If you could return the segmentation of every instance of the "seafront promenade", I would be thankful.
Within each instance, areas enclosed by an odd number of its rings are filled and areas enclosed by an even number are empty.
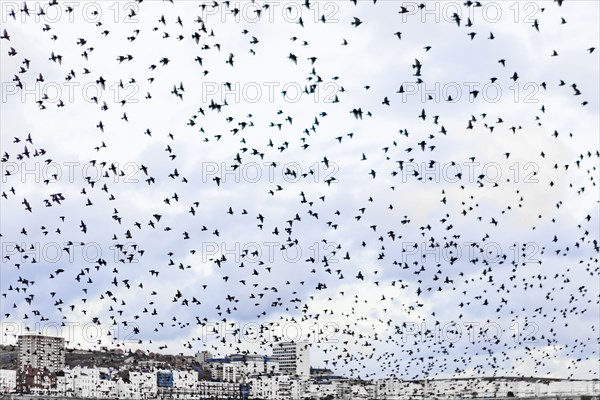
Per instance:
[[[543,396],[521,397],[469,397],[470,400],[510,400],[518,398],[520,399],[537,400],[600,400],[600,396],[578,395],[558,395],[554,396]],[[92,398],[86,397],[47,396],[20,395],[13,394],[7,395],[0,395],[0,400],[120,400],[113,398],[100,398],[96,397]],[[202,397],[198,397],[198,400],[204,399],[209,400],[236,400],[242,397],[228,397],[212,397],[208,398]],[[457,397],[437,397],[434,399],[457,400],[462,399]],[[176,398],[164,397],[157,397],[152,400],[177,400]],[[339,398],[339,400],[355,400],[349,397],[347,398]],[[421,397],[414,397],[415,400]],[[252,397],[248,400],[254,400]],[[307,397],[308,400],[313,398]]]

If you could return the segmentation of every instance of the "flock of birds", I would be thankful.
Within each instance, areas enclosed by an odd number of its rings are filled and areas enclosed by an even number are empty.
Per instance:
[[[358,86],[352,83],[353,66],[338,65],[338,74],[326,77],[319,66],[339,52],[352,53],[362,31],[377,24],[378,7],[391,7],[402,17],[417,19],[428,4],[419,4],[414,15],[399,2],[339,1],[339,24],[348,35],[330,38],[336,48],[319,48],[306,31],[330,26],[325,11],[313,20],[301,15],[285,28],[295,33],[283,41],[258,24],[223,23],[220,16],[233,20],[242,12],[234,1],[180,2],[198,14],[185,13],[175,1],[128,3],[115,25],[108,10],[96,11],[85,36],[68,25],[69,16],[81,10],[55,0],[33,7],[24,2],[4,15],[1,39],[3,77],[9,74],[17,93],[48,82],[86,82],[96,90],[89,100],[70,101],[64,92],[56,99],[42,91],[37,98],[13,96],[3,105],[2,166],[2,255],[1,304],[3,321],[24,323],[33,331],[52,321],[89,323],[122,328],[133,342],[114,337],[93,338],[92,347],[102,343],[165,352],[211,350],[215,353],[248,351],[243,322],[261,323],[258,353],[283,336],[266,334],[278,324],[318,325],[302,332],[328,367],[361,378],[390,374],[410,378],[447,374],[552,374],[557,363],[565,366],[571,378],[583,375],[597,378],[598,340],[598,150],[596,132],[565,131],[551,125],[557,104],[536,104],[537,110],[516,103],[517,114],[505,115],[500,104],[484,103],[478,90],[469,91],[469,118],[456,124],[459,113],[432,102],[416,99],[419,111],[395,121],[392,133],[383,128],[396,113],[411,106],[401,100],[407,83],[426,86],[438,67],[425,61],[441,49],[406,30],[387,29],[394,42],[419,44],[420,51],[394,67],[404,76],[382,88],[376,76]],[[338,87],[330,101],[294,108],[285,89],[267,106],[219,98],[200,99],[197,82],[223,75],[222,87],[230,91],[238,73],[263,67],[262,54],[276,47],[277,67],[301,76],[303,95],[312,98],[329,81]],[[597,120],[597,90],[577,82],[579,63],[571,75],[538,82],[542,96],[551,95]],[[465,163],[515,159],[523,146],[536,168],[522,170],[535,184],[509,179],[493,180],[482,170],[467,180]],[[465,14],[486,2],[465,1],[447,24],[437,24],[435,29],[460,30],[465,40],[451,45],[464,50],[477,41],[499,41],[506,32],[485,32]],[[525,73],[509,69],[519,54],[500,54],[490,82],[517,83]],[[501,143],[502,148],[468,148],[469,156],[448,161],[465,134]],[[277,178],[255,184],[230,178],[249,165],[262,165]],[[542,7],[528,33],[539,36],[577,21],[547,19]],[[447,181],[435,181],[415,165],[431,167],[446,160],[451,167]],[[581,44],[576,57],[598,67],[595,47]],[[219,162],[229,173],[200,174],[203,159]],[[266,19],[271,3],[253,2],[253,19]],[[42,31],[44,43],[35,46],[27,40],[28,30]],[[56,143],[55,132],[73,129],[71,143]],[[75,179],[67,179],[66,162],[80,160]],[[268,257],[267,249],[243,244],[275,242],[275,257]],[[135,164],[135,182],[128,165],[116,159],[124,151]],[[155,53],[150,45],[165,42],[171,52],[166,56]],[[487,243],[501,243],[503,252],[492,260]],[[573,7],[568,1],[543,2],[545,8]],[[315,12],[315,1],[298,2],[304,12]],[[84,259],[77,251],[97,247],[102,250]],[[55,125],[39,126],[33,121],[50,116]],[[58,254],[51,260],[49,243],[59,243]],[[62,20],[46,22],[54,7]],[[173,72],[178,63],[191,67],[187,72]],[[86,346],[84,340],[71,338],[70,346]],[[21,110],[27,118],[8,112],[12,106]],[[575,139],[591,136],[583,149]],[[355,9],[366,14],[343,19]],[[212,330],[211,342],[198,333]],[[282,254],[302,254],[292,262]],[[136,102],[127,91],[138,87]],[[565,157],[561,148],[576,149]],[[285,163],[296,160],[299,170]],[[229,328],[216,330],[215,321]],[[189,112],[183,119],[169,116]],[[558,57],[560,48],[547,56]]]

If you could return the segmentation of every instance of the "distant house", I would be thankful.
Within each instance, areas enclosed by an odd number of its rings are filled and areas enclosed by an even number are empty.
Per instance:
[[[16,390],[17,372],[16,370],[0,369],[0,393],[3,394],[11,393]]]

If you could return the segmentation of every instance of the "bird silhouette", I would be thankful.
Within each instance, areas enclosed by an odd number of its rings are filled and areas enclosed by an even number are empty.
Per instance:
[[[102,3],[80,22],[78,6],[53,0],[40,4],[22,2],[8,5],[0,39],[5,40],[2,154],[2,266],[0,288],[3,325],[33,332],[49,325],[98,327],[99,338],[68,339],[66,363],[128,367],[98,384],[95,397],[110,397],[109,381],[128,387],[155,362],[191,378],[176,378],[176,389],[231,384],[218,372],[189,359],[198,350],[243,357],[273,354],[274,342],[287,341],[295,329],[311,350],[305,386],[298,386],[299,397],[333,398],[334,386],[348,398],[368,398],[368,392],[410,398],[503,397],[502,386],[513,377],[529,389],[564,378],[570,383],[597,381],[598,241],[598,102],[596,44],[584,41],[598,33],[584,15],[597,15],[597,3],[583,1],[579,8],[558,0],[531,8],[498,3],[504,17],[492,24],[477,16],[490,5],[468,0],[442,11],[425,2],[410,3],[342,1],[330,4],[306,0],[281,7],[267,3],[139,1],[117,7]],[[231,379],[287,389],[295,378],[263,369],[273,360],[243,365],[232,357],[227,367],[262,371]],[[6,328],[4,341],[16,343],[18,335]],[[326,367],[336,378],[311,368]],[[294,397],[281,389],[279,398]],[[147,385],[156,387],[155,373]]]

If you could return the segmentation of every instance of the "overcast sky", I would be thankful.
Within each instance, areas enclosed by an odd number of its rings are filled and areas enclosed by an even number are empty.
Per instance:
[[[207,349],[218,355],[247,351],[271,355],[270,345],[278,339],[305,339],[311,343],[311,365],[362,378],[395,375],[405,378],[503,375],[598,378],[599,281],[598,256],[598,3],[589,1],[490,2],[430,2],[374,1],[250,2],[147,1],[138,2],[26,2],[2,2],[1,76],[2,80],[2,247],[1,294],[3,343],[11,343],[27,329],[65,336],[71,346],[93,348],[99,345],[185,354]]]

